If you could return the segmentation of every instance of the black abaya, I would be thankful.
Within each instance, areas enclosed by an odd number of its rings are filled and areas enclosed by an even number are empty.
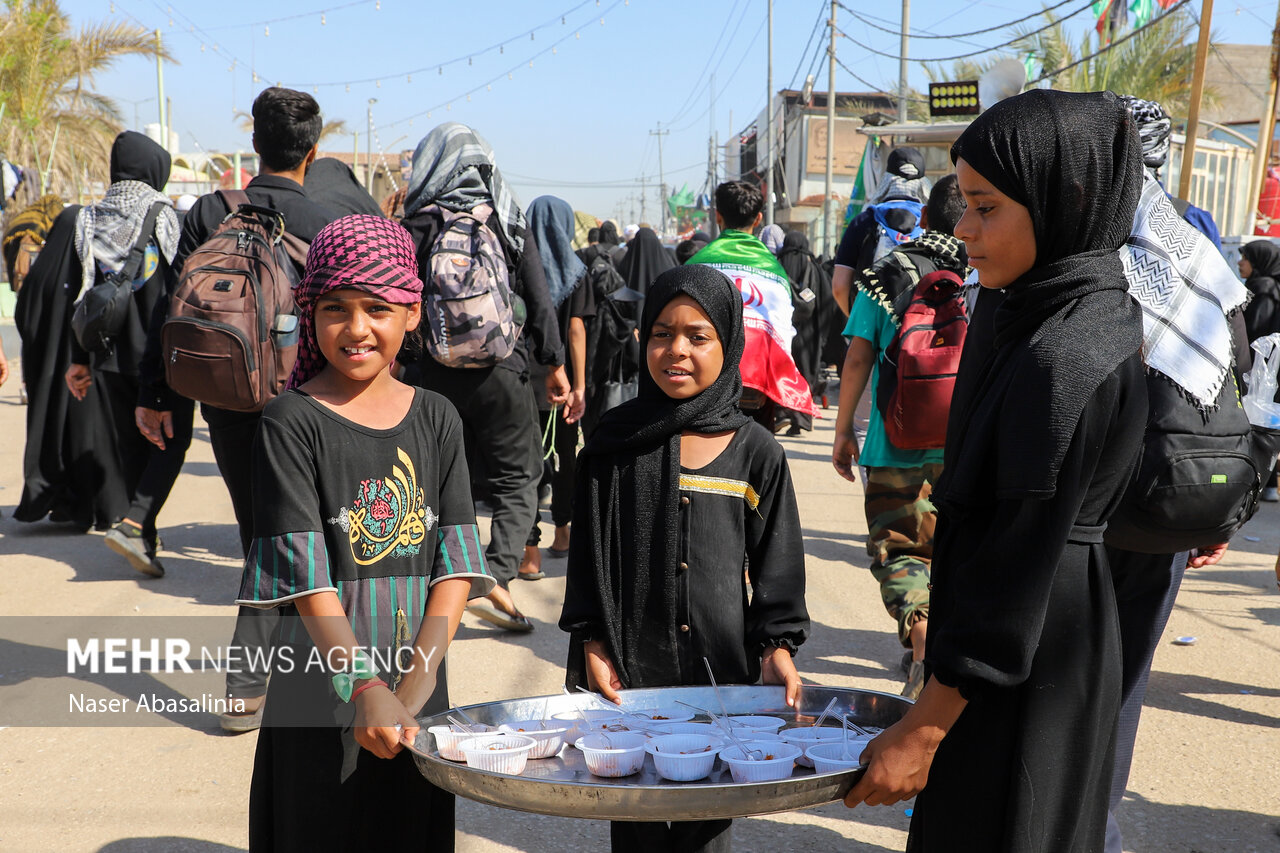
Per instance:
[[[107,529],[124,515],[130,504],[112,441],[112,421],[105,397],[92,385],[83,401],[73,400],[63,378],[71,362],[70,317],[80,289],[81,269],[73,242],[79,206],[71,206],[58,215],[17,299],[16,322],[22,341],[22,364],[29,397],[23,469],[24,491],[13,516],[23,522],[37,522],[50,513],[86,528]]]

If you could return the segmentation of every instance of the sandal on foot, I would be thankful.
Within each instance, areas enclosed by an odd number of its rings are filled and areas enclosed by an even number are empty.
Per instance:
[[[508,614],[488,605],[476,603],[467,604],[467,611],[488,622],[507,631],[522,633],[528,633],[534,630],[534,625],[524,614]]]
[[[521,580],[534,581],[543,579],[546,575],[541,571],[528,571],[520,570],[518,572],[518,576]]]

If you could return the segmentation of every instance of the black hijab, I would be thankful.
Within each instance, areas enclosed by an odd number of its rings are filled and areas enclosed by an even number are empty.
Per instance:
[[[680,433],[717,433],[740,428],[749,422],[736,405],[742,390],[739,364],[745,345],[741,295],[723,274],[705,265],[680,266],[661,275],[650,290],[641,322],[641,342],[647,341],[657,316],[673,298],[684,294],[695,300],[708,315],[724,348],[724,364],[717,379],[694,398],[676,401],[661,391],[645,367],[640,370],[638,397],[607,412],[580,455],[574,530],[570,548],[566,597],[559,626],[574,633],[568,665],[568,683],[583,683],[581,631],[602,630],[618,673],[627,688],[670,684],[679,672],[676,644],[676,575],[679,551],[679,519]]]
[[[1113,94],[1034,90],[997,103],[973,122],[951,149],[953,163],[961,158],[1005,195],[1029,209],[1036,242],[1035,266],[1005,289],[1006,295],[995,312],[991,351],[983,359],[965,358],[953,397],[946,449],[946,471],[939,486],[946,499],[967,502],[988,488],[993,472],[987,467],[994,453],[997,463],[994,483],[997,497],[1050,497],[1055,493],[1058,472],[1086,405],[1098,387],[1120,364],[1140,350],[1142,339],[1141,312],[1131,298],[1118,251],[1129,235],[1142,184],[1141,144],[1128,112]]]
[[[617,246],[620,242],[616,225],[611,221],[607,220],[599,227],[599,236],[598,243],[609,248]]]
[[[627,286],[645,295],[658,276],[677,265],[674,257],[668,253],[653,230],[649,228],[641,228],[629,244],[619,270]]]
[[[352,169],[335,157],[317,158],[306,171],[304,189],[308,198],[342,215],[363,214],[378,216],[384,215],[379,205],[358,181]]]
[[[142,182],[160,192],[168,182],[171,169],[171,157],[165,149],[145,135],[132,131],[124,131],[117,136],[110,151],[110,183],[130,180]]]
[[[1257,277],[1267,277],[1280,282],[1280,247],[1268,240],[1262,239],[1250,242],[1241,247],[1241,255],[1248,260],[1253,268],[1253,273],[1249,276],[1250,281]]]

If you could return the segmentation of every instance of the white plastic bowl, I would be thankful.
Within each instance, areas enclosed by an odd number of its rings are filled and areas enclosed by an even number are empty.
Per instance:
[[[654,726],[655,737],[668,734],[702,735],[716,740],[723,744],[728,742],[728,738],[721,727],[710,723],[682,722],[678,723],[665,723]]]
[[[816,744],[834,741],[840,742],[842,736],[840,729],[828,727],[815,728],[811,727],[797,727],[799,728],[786,729],[779,733],[783,741],[798,746],[803,750]],[[805,752],[795,760],[799,766],[813,768],[813,764]]]
[[[680,708],[660,708],[644,708],[626,712],[630,718],[641,718],[651,723],[661,725],[687,722],[693,720],[694,714]]]
[[[770,716],[747,715],[731,716],[729,718],[732,725],[758,731],[776,732],[784,726],[786,721],[781,718]]]
[[[629,732],[613,733],[596,732],[586,735],[576,741],[575,746],[582,751],[588,770],[594,775],[607,778],[625,777],[637,773],[643,767],[647,739],[644,735]]]
[[[680,782],[694,781],[708,776],[713,768],[716,756],[721,746],[721,741],[717,738],[696,734],[671,734],[654,737],[649,742],[645,750],[653,756],[655,768],[660,776],[671,781]]]
[[[552,715],[551,720],[558,725],[568,726],[570,731],[565,734],[566,741],[573,743],[578,739],[592,731],[599,731],[611,723],[617,723],[623,715],[621,711],[613,711],[602,709],[591,709],[589,710],[557,713]],[[584,713],[586,718],[585,723],[583,717]]]
[[[498,734],[476,737],[462,743],[459,747],[465,756],[467,765],[474,769],[511,775],[518,775],[523,771],[530,754],[538,744],[533,738],[520,735]]]
[[[481,734],[496,731],[493,727],[482,724],[470,727],[474,730],[469,733],[456,726],[448,725],[430,726],[428,730],[435,738],[440,757],[452,761],[460,762],[465,761],[465,757],[459,748],[462,743],[476,737]]]
[[[537,744],[536,749],[530,754],[529,759],[542,759],[554,757],[561,750],[570,727],[548,723],[536,719],[511,722],[499,726],[499,731],[529,737],[535,740]]]
[[[737,746],[729,746],[722,749],[719,757],[729,766],[733,780],[738,783],[758,783],[786,779],[791,776],[796,758],[801,755],[801,749],[794,745],[779,741],[750,741],[745,744],[748,748],[761,750],[767,756],[773,757],[762,760],[753,760],[746,758]]]
[[[848,743],[848,753],[850,759],[842,759],[843,744],[839,740],[823,743],[808,747],[805,754],[812,762],[816,772],[820,774],[847,771],[861,766],[859,757],[871,738],[851,738]]]

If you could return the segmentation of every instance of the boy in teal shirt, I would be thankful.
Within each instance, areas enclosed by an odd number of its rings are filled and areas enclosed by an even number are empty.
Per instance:
[[[937,270],[951,270],[964,278],[968,270],[963,246],[951,233],[965,208],[953,174],[936,183],[924,212],[925,233],[856,275],[857,292],[844,333],[851,340],[842,372],[840,398],[833,449],[833,464],[841,475],[855,483],[854,462],[866,470],[865,509],[868,528],[867,551],[872,558],[871,571],[880,585],[884,607],[898,622],[900,643],[911,650],[907,684],[902,695],[915,699],[924,684],[923,662],[929,605],[930,562],[936,513],[930,499],[932,486],[942,471],[943,449],[907,450],[894,446],[887,436],[874,391],[878,386],[880,361],[896,335],[900,320],[893,308],[896,297],[915,288],[921,277]],[[870,421],[861,449],[854,436],[853,413],[869,380],[872,389]]]

